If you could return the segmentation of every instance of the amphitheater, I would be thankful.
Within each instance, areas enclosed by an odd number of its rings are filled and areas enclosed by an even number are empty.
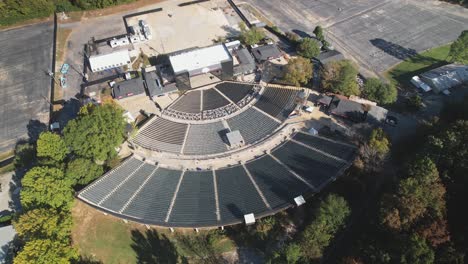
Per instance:
[[[306,122],[289,116],[309,91],[299,88],[274,85],[233,82],[221,82],[209,86],[188,91],[141,127],[127,142],[133,150],[133,155],[81,191],[78,195],[79,199],[104,212],[127,220],[149,225],[190,228],[216,227],[243,223],[246,215],[252,214],[258,219],[297,205],[301,199],[310,197],[339,176],[349,167],[355,155],[356,147],[350,144],[307,133]],[[239,130],[242,144],[233,146],[230,142],[228,134]]]

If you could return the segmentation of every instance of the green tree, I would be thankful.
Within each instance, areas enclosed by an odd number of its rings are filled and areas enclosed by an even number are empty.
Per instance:
[[[360,94],[360,90],[356,79],[358,72],[357,70],[349,60],[344,60],[340,61],[331,62],[326,64],[322,71],[322,85],[323,89],[329,91],[347,96]]]
[[[302,84],[307,84],[312,77],[313,71],[312,65],[310,60],[301,57],[297,57],[289,60],[285,68],[284,78],[283,76],[284,81],[288,83],[296,86],[300,86]]]
[[[15,168],[23,168],[28,167],[34,164],[36,159],[36,151],[34,147],[34,145],[28,143],[25,143],[21,144],[17,144],[15,148],[15,156],[14,160]]]
[[[359,152],[359,157],[355,163],[359,167],[365,171],[371,172],[375,172],[380,171],[383,163],[387,157],[390,150],[390,143],[385,133],[381,128],[377,128],[372,131],[368,141],[360,147]]]
[[[240,32],[240,39],[244,44],[249,45],[253,45],[258,43],[263,39],[265,38],[265,35],[261,28],[253,27],[249,29],[248,29],[245,23],[241,22],[240,24],[239,22]]]
[[[41,133],[37,142],[37,156],[41,158],[47,158],[57,162],[63,161],[69,152],[68,148],[63,139],[59,135],[49,132]]]
[[[318,210],[316,212],[316,217],[311,224],[306,227],[299,242],[302,248],[302,252],[307,259],[311,260],[320,258],[323,254],[323,250],[327,247],[338,230],[343,227],[348,216],[350,215],[351,211],[345,199],[339,196],[330,193],[319,206]]]
[[[319,25],[317,25],[314,30],[313,32],[317,38],[318,39],[321,41],[324,41],[324,36],[322,27]]]
[[[297,50],[298,54],[306,58],[312,59],[320,54],[320,47],[317,40],[310,38],[304,38],[299,44],[297,48]]]
[[[293,264],[298,263],[302,256],[301,247],[301,246],[295,243],[291,243],[285,248],[284,253],[286,261],[287,264]]]
[[[468,30],[464,30],[460,35],[455,42],[452,43],[450,49],[449,54],[449,58],[450,58],[452,62],[456,62],[464,64],[468,64]]]
[[[69,239],[71,231],[72,223],[71,215],[67,211],[61,212],[54,209],[38,208],[26,212],[20,216],[17,220],[13,222],[16,231],[23,240],[28,241],[36,239],[42,239],[49,238],[54,240],[65,241],[65,242]]]
[[[73,198],[73,191],[71,187],[71,181],[67,179],[62,171],[56,168],[48,167],[34,167],[26,173],[21,182],[23,187],[21,194],[21,204],[27,208],[32,208],[40,206],[48,206],[52,208],[61,208],[70,206]]]
[[[421,238],[416,235],[412,235],[409,240],[408,244],[404,245],[402,254],[400,260],[401,264],[429,264],[434,263],[435,256],[434,252],[423,238]]]
[[[380,79],[374,78],[367,79],[363,88],[363,92],[366,97],[370,100],[377,102],[384,105],[386,104],[390,104],[395,102],[397,98],[397,91],[396,87],[392,84],[383,83]]]
[[[73,185],[79,184],[81,185],[85,185],[89,183],[100,176],[104,173],[103,167],[90,160],[82,158],[77,158],[67,164],[67,167],[65,175],[69,179],[73,182]]]
[[[60,241],[56,241],[49,239],[37,239],[26,242],[25,246],[18,254],[14,259],[14,264],[28,264],[32,263],[39,264],[69,264],[71,260],[74,260],[78,259],[78,253],[72,247],[67,244]]]
[[[76,154],[83,157],[102,161],[106,160],[116,155],[115,148],[119,146],[124,140],[124,135],[125,123],[122,109],[115,105],[109,103],[101,106],[85,107],[86,111],[81,111],[78,118],[70,121],[64,129],[64,138],[67,145],[71,147],[72,151]]]

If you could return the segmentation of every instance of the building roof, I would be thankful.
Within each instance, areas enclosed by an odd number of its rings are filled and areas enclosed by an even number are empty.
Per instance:
[[[317,100],[317,102],[324,105],[329,106],[332,100],[332,97],[322,94],[321,93]],[[310,98],[314,95],[312,94],[308,96],[310,97],[308,98]]]
[[[422,74],[419,76],[437,92],[439,92],[461,84],[468,81],[468,65],[456,64],[449,64],[429,71]]]
[[[0,263],[6,263],[7,254],[9,253],[8,250],[10,248],[9,245],[13,240],[16,234],[16,232],[11,224],[8,226],[0,227]]]
[[[198,69],[202,69],[207,68],[213,65],[218,64],[225,61],[231,60],[231,55],[223,44],[216,45],[203,48],[195,49],[168,56],[175,74],[186,71],[190,72]]]
[[[152,72],[143,72],[143,74],[148,92],[150,97],[156,96],[163,95],[167,93],[174,92],[178,90],[175,84],[171,85],[172,84],[165,85],[167,86],[158,85],[157,79],[158,80],[160,79],[159,78],[155,71],[150,71]]]
[[[230,132],[226,134],[226,136],[228,140],[230,145],[233,146],[239,146],[243,145],[245,141],[244,140],[242,136],[239,131],[240,130],[237,130]]]
[[[128,80],[118,83],[115,84],[113,88],[113,97],[117,99],[121,99],[135,95],[141,94],[145,92],[143,81],[141,78],[136,78],[134,79]]]
[[[344,55],[339,52],[335,50],[330,50],[332,51],[328,51],[320,53],[317,57],[317,58],[322,64],[326,64],[333,61],[338,61],[343,60],[345,59]]]
[[[351,119],[352,121],[359,122],[367,121],[368,122],[384,122],[387,116],[388,110],[378,106],[372,105],[364,104],[346,99],[340,98],[334,96],[331,102],[329,110],[330,110],[332,114]]]
[[[102,70],[114,68],[130,64],[131,61],[130,56],[128,50],[119,50],[114,52],[105,54],[93,55],[90,56],[89,59],[90,66],[92,71],[102,71]]]
[[[256,66],[254,58],[252,56],[249,51],[245,48],[242,48],[237,50],[236,49],[235,54],[236,54],[241,67],[243,72],[249,72],[255,70]]]
[[[255,58],[259,61],[264,61],[281,57],[282,55],[281,51],[279,49],[276,45],[272,44],[268,45],[265,45],[257,47],[252,49],[252,52]]]

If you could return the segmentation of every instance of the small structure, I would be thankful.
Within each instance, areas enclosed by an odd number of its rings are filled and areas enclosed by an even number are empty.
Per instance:
[[[112,48],[124,46],[131,44],[130,43],[129,39],[126,35],[125,37],[119,38],[114,38],[108,42]]]
[[[417,87],[421,89],[425,92],[428,92],[432,90],[432,88],[422,81],[421,80],[419,77],[420,76],[413,76],[411,80],[411,83]]]
[[[294,200],[297,206],[300,206],[306,203],[306,202],[303,196],[301,195],[300,195],[296,197],[295,196]]]
[[[128,50],[120,50],[105,54],[100,54],[92,55],[88,58],[91,70],[91,71],[96,72],[105,70],[124,66],[128,66],[131,62],[130,56]]]
[[[321,95],[318,97],[317,103],[318,105],[322,105],[328,107],[331,103],[333,98],[329,96],[323,94],[319,94]]]
[[[236,130],[226,134],[226,136],[228,140],[231,147],[232,148],[236,148],[241,147],[245,145],[245,142],[242,136],[238,130]]]
[[[244,218],[246,225],[251,225],[255,223],[255,217],[253,213],[248,214],[244,215]]]
[[[241,49],[233,50],[232,52],[234,60],[234,76],[240,75],[243,74],[249,74],[254,72],[256,68],[255,60],[248,50],[245,48],[239,48]]]
[[[433,89],[435,93],[439,93],[464,83],[468,82],[468,65],[456,64],[449,64],[429,71],[424,73],[419,76],[422,81],[427,84]]]
[[[269,44],[271,45],[265,45],[257,47],[252,49],[252,53],[256,59],[259,63],[278,58],[282,56],[282,54],[278,47],[274,44]]]
[[[331,50],[329,51],[323,52],[318,55],[317,58],[320,62],[320,63],[324,65],[327,64],[331,62],[344,60],[345,58],[343,54],[335,50]]]
[[[134,79],[128,80],[117,83],[113,86],[112,90],[112,94],[113,98],[118,99],[122,99],[133,96],[141,94],[144,94],[145,92],[143,81],[141,78],[136,78]]]
[[[178,91],[177,87],[174,83],[166,85],[163,85],[158,75],[157,74],[155,67],[145,69],[142,73],[145,81],[145,83],[148,94],[151,98],[159,96],[162,96],[166,94],[171,93]]]
[[[388,110],[378,106],[366,104],[364,104],[347,99],[340,97],[334,96],[328,108],[329,112],[334,115],[342,117],[350,120],[354,122],[364,122],[375,123],[384,122],[387,116]]]

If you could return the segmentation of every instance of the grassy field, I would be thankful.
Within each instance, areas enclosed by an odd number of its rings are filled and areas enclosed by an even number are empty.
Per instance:
[[[173,233],[166,229],[148,229],[143,225],[129,222],[125,223],[121,220],[115,217],[108,215],[107,216],[82,202],[76,200],[72,212],[74,223],[72,234],[73,245],[78,249],[81,256],[108,264],[137,263],[142,260],[152,260],[158,263],[171,263],[180,262],[184,259],[191,263],[190,258],[197,257],[179,247],[179,239],[183,237],[194,237],[198,235],[192,230],[180,231]],[[235,249],[233,241],[225,237],[216,244],[215,252],[228,252]],[[199,235],[203,235],[207,231],[201,231]],[[150,261],[144,263],[153,263]]]
[[[413,57],[409,58],[387,71],[386,75],[389,79],[391,81],[398,85],[402,89],[413,89],[412,85],[410,82],[411,78],[414,76],[435,68],[448,64],[447,59],[450,48],[450,44],[438,47],[426,51]]]

